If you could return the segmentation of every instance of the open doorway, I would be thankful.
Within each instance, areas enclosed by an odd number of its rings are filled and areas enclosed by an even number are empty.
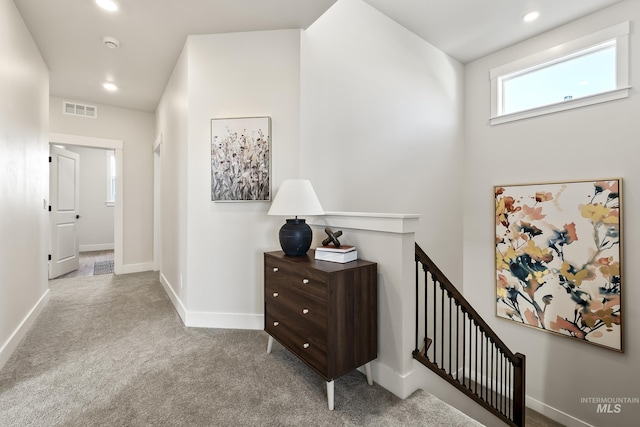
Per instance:
[[[80,277],[114,273],[114,218],[115,196],[115,151],[94,147],[51,145],[50,204],[52,208],[50,212],[52,232],[51,241],[50,279]],[[64,219],[64,212],[58,204],[66,199],[58,195],[65,190],[65,184],[53,172],[58,171],[62,179],[64,170],[59,163],[73,155],[78,165],[76,177],[67,181],[77,181],[77,199],[69,195],[67,203],[71,205],[76,204],[75,215],[68,215]],[[72,251],[76,259],[60,252],[59,248],[73,247]],[[57,230],[74,230],[66,233]],[[65,244],[65,238],[73,241]],[[72,266],[68,261],[74,261]]]
[[[50,145],[62,145],[71,150],[89,153],[88,149],[93,149],[103,157],[106,166],[108,152],[112,152],[115,163],[115,178],[112,184],[115,196],[109,208],[113,210],[113,226],[107,232],[113,232],[113,248],[105,247],[86,245],[81,250],[81,254],[87,252],[88,256],[79,256],[81,265],[78,270],[81,270],[83,261],[93,269],[96,262],[112,260],[112,271],[117,274],[122,273],[123,263],[123,189],[124,178],[122,172],[123,144],[122,140],[117,140],[62,134],[50,133]],[[104,188],[107,185],[105,175]],[[105,206],[110,201],[104,200]],[[85,271],[90,267],[84,266]],[[108,269],[108,265],[103,267]],[[82,214],[79,219],[82,220]]]

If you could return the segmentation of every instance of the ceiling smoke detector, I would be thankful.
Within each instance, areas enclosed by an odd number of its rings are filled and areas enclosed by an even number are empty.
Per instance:
[[[119,41],[113,37],[108,36],[104,36],[102,40],[104,45],[111,49],[115,49],[119,47]]]

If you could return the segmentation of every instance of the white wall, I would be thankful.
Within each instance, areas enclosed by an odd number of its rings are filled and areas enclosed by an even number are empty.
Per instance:
[[[158,174],[160,178],[160,204],[161,217],[160,222],[161,253],[160,277],[182,318],[185,317],[187,291],[182,284],[186,279],[187,255],[187,156],[188,134],[188,42],[178,59],[171,77],[166,87],[156,112],[156,135],[162,135],[162,144],[160,148],[160,159],[161,170]]]
[[[454,283],[461,283],[462,229],[462,189],[463,161],[462,104],[463,66],[361,0],[340,0],[304,32],[302,37],[300,175],[311,180],[325,209],[332,211],[413,213],[422,214],[416,240]]]
[[[0,368],[2,367],[48,299],[46,256],[48,252],[48,218],[44,203],[48,196],[48,70],[13,1],[9,0],[0,0],[0,111]]]
[[[262,329],[263,289],[262,252],[278,248],[277,235],[281,219],[266,216],[269,202],[212,202],[210,197],[211,173],[211,118],[269,116],[272,120],[272,186],[275,191],[282,179],[297,176],[298,166],[300,30],[282,30],[197,36],[190,36],[158,111],[160,132],[163,136],[162,166],[163,206],[167,195],[185,206],[163,212],[163,265],[161,270],[179,311],[184,310],[183,318],[187,325]],[[167,152],[172,143],[181,147],[172,149],[177,156],[174,167],[176,183],[166,189],[164,178],[170,167],[166,165],[170,156]],[[168,253],[171,238],[179,248],[175,253]],[[185,115],[188,115],[188,135],[184,134]],[[170,111],[176,111],[177,115],[171,122]],[[177,231],[181,232],[178,237],[166,236]],[[180,276],[184,290],[180,291]]]
[[[102,105],[98,105],[98,115],[97,119],[67,115],[62,113],[63,98],[50,97],[50,132],[108,139],[122,140],[124,145],[123,154],[123,173],[124,191],[123,198],[124,210],[123,231],[124,247],[123,260],[125,267],[138,266],[142,269],[153,269],[153,143],[155,139],[155,116],[151,113]],[[76,99],[71,101],[84,102]]]
[[[626,1],[547,33],[485,57],[466,66],[465,124],[466,138],[465,162],[464,277],[464,294],[511,348],[527,355],[527,403],[568,425],[582,425],[569,417],[575,417],[595,426],[636,425],[640,414],[640,404],[623,405],[621,414],[596,414],[596,404],[580,404],[580,397],[639,397],[638,388],[640,381],[640,343],[636,338],[636,325],[640,323],[640,314],[634,304],[640,300],[640,290],[635,283],[640,271],[640,266],[636,261],[640,255],[640,231],[635,221],[639,207],[640,169],[638,165],[638,146],[640,101],[636,89],[632,89],[630,98],[540,117],[494,126],[488,124],[490,110],[489,69],[627,20],[640,22],[640,1]],[[623,177],[624,267],[624,322],[627,326],[624,355],[619,353],[496,319],[494,295],[494,218],[493,185],[604,178]],[[631,83],[637,85],[640,81],[640,39],[637,33],[631,30]]]
[[[67,150],[77,153],[80,157],[79,168],[80,179],[79,200],[80,204],[79,211],[81,217],[78,223],[78,242],[81,252],[110,249],[114,249],[114,207],[106,204],[107,191],[106,182],[107,171],[106,150],[77,146],[66,146]]]

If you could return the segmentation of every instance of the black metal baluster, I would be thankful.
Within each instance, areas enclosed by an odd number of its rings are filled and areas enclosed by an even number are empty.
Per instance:
[[[444,342],[444,289],[442,283],[440,283],[441,297],[441,338]],[[443,341],[441,347],[440,345],[441,351],[441,368],[444,369],[444,343]]]
[[[484,350],[484,354],[485,358],[484,365],[485,372],[483,378],[485,382],[485,401],[489,403],[489,399],[490,390],[489,386],[490,382],[489,371],[489,341],[488,336],[485,335],[484,344],[485,345]]]
[[[437,357],[437,345],[438,341],[437,332],[437,301],[436,294],[437,288],[435,278],[432,273],[433,285],[433,327],[434,325],[433,340],[433,362],[437,364],[436,355]]]
[[[456,300],[456,381],[460,382],[459,379],[459,361],[460,357],[459,350],[459,326],[460,310],[460,306]]]
[[[466,362],[465,364],[466,358],[466,314],[464,309],[462,310],[463,316],[463,344],[462,357],[463,365],[462,369],[463,385],[467,384],[465,368],[466,368]]]
[[[452,336],[451,332],[452,326],[452,297],[450,293],[448,291],[447,295],[449,299],[449,353],[449,357],[448,372],[450,376],[452,372]]]
[[[504,409],[503,404],[504,406],[504,388],[503,379],[504,367],[503,369],[504,361],[504,355],[500,349],[501,358],[500,356],[499,363],[499,374],[500,384],[499,386],[500,392],[499,411],[504,414],[503,409]]]
[[[425,283],[424,292],[424,333],[425,357],[429,358],[427,354],[428,350],[427,346],[428,340],[428,309],[427,311],[428,303],[428,272],[427,268],[423,264],[424,278]]]
[[[475,393],[477,396],[478,380],[478,327],[477,323],[474,322],[475,328],[475,340],[474,344],[475,350]]]
[[[511,382],[511,371],[513,368],[513,361],[509,359],[509,412],[509,418],[513,420],[513,391],[514,393],[513,386],[513,382]]]
[[[498,389],[495,379],[493,368],[497,367],[496,366],[496,359],[494,358],[494,354],[493,352],[495,348],[496,345],[492,342],[491,343],[491,396],[491,406],[493,406],[494,399],[493,398],[496,393]],[[495,401],[497,404],[497,397]]]
[[[480,387],[480,396],[482,399],[484,382],[483,376],[484,354],[484,344],[483,331],[481,331],[480,352],[480,378],[481,382]]]
[[[417,259],[415,261],[415,296],[416,300],[415,309],[415,352],[419,352],[418,342],[419,326],[419,267],[419,263]],[[426,330],[425,335],[426,337]]]

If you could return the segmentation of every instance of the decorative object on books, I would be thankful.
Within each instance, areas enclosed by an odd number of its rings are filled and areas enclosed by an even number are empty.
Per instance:
[[[342,231],[337,231],[334,233],[329,227],[325,227],[325,232],[328,236],[324,241],[323,239],[322,245],[325,246],[329,245],[331,243],[338,247],[340,246],[340,243],[338,239],[342,234]]]
[[[247,118],[224,118],[211,120],[211,200],[216,202],[233,201],[269,201],[271,193],[270,170],[271,117],[249,117]]]
[[[623,352],[622,265],[621,251],[622,221],[621,178],[594,181],[502,186],[495,186],[496,315],[517,323],[614,350]]]
[[[311,246],[312,238],[312,230],[304,219],[298,218],[298,215],[323,215],[324,212],[309,180],[299,179],[290,179],[283,181],[275,197],[269,210],[268,215],[296,216],[294,219],[287,219],[285,223],[280,230],[279,235],[280,244],[285,254],[291,256],[300,256],[305,255]]]

